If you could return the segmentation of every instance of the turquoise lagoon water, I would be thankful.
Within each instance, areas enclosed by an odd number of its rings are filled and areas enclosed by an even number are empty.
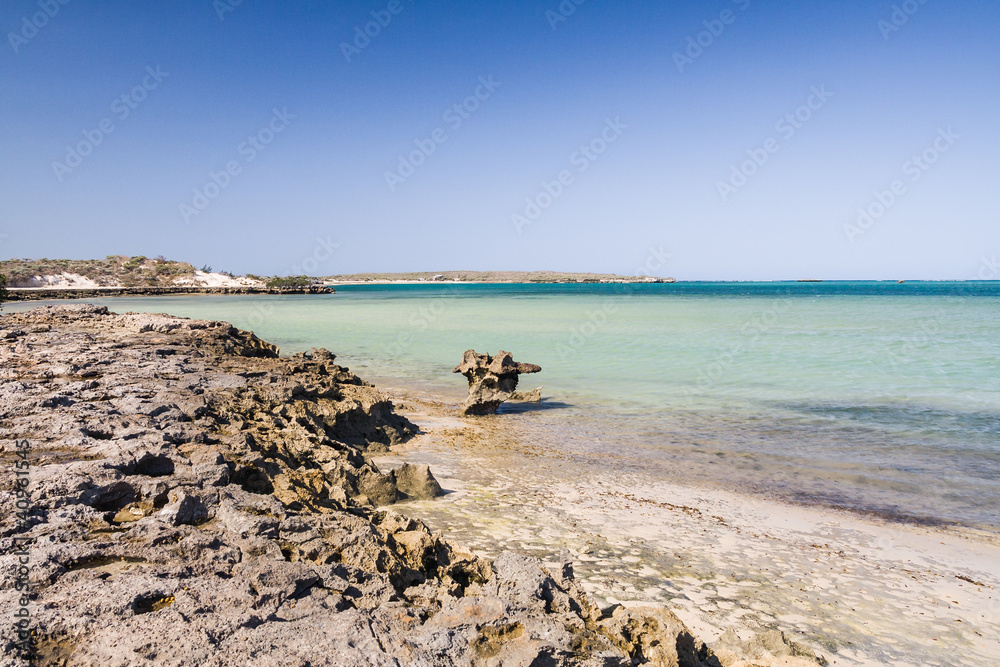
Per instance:
[[[283,354],[323,345],[336,353],[340,363],[377,382],[437,390],[459,400],[465,379],[450,372],[466,349],[512,351],[517,359],[542,365],[542,373],[521,378],[524,388],[544,385],[542,405],[505,405],[540,441],[607,460],[622,469],[641,469],[669,481],[720,486],[926,523],[962,524],[1000,533],[1000,283],[728,283],[520,285],[437,284],[340,286],[335,295],[114,298],[97,300],[118,311],[137,310],[227,320],[281,346]],[[24,309],[29,304],[10,304],[6,309]]]

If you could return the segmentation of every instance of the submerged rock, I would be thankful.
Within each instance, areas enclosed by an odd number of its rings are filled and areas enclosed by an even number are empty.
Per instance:
[[[536,373],[541,371],[541,367],[534,364],[514,362],[511,353],[501,350],[494,358],[487,354],[479,354],[470,349],[464,353],[462,363],[452,371],[463,374],[469,382],[469,394],[462,406],[465,415],[478,415],[495,413],[500,404],[509,399],[515,394],[519,374]]]
[[[429,499],[442,495],[442,489],[440,485],[430,472],[429,466],[405,463],[396,469],[392,473],[398,491],[407,497],[415,499]]]
[[[541,393],[542,387],[537,387],[528,392],[513,392],[509,400],[511,401],[524,402],[541,402]]]

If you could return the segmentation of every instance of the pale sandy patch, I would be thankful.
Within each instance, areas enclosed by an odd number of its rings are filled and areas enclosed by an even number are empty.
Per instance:
[[[258,287],[263,287],[265,282],[241,276],[236,278],[220,273],[209,273],[197,270],[193,277],[177,279],[174,284],[181,286],[188,285],[204,287],[239,287],[243,286]]]
[[[30,287],[35,288],[97,288],[101,286],[95,281],[79,274],[65,272],[57,275],[32,276]]]
[[[971,667],[1000,664],[1000,548],[991,535],[880,522],[840,511],[796,505],[716,489],[677,484],[635,473],[623,473],[578,453],[537,445],[516,414],[480,419],[457,418],[455,406],[420,393],[401,395],[404,411],[425,433],[375,461],[386,469],[405,461],[428,463],[448,494],[436,500],[406,503],[404,510],[488,558],[510,548],[551,561],[563,549],[569,549],[583,587],[602,604],[653,604],[671,607],[699,637],[710,641],[732,626],[744,638],[763,628],[776,627],[825,656],[831,665],[967,665]],[[678,471],[678,478],[692,477],[688,471]]]

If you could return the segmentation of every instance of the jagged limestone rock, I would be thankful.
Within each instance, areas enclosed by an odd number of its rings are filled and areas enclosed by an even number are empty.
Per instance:
[[[510,352],[500,350],[494,358],[487,354],[479,354],[470,349],[464,353],[462,362],[452,372],[464,374],[469,383],[469,394],[462,406],[463,413],[469,415],[495,414],[500,404],[511,398],[515,392],[520,374],[541,372],[541,367],[533,364],[515,362]]]

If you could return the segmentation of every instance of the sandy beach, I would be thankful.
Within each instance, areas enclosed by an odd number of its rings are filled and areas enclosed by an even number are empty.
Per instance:
[[[673,610],[698,635],[714,639],[731,627],[744,636],[768,627],[779,627],[835,665],[998,665],[1000,639],[1000,547],[991,536],[880,521],[837,510],[800,506],[696,485],[697,471],[678,470],[678,484],[622,469],[614,458],[533,443],[530,421],[518,412],[474,419],[455,417],[455,395],[435,395],[407,387],[390,390],[402,413],[423,429],[421,435],[374,461],[383,469],[405,462],[429,463],[447,494],[435,500],[404,503],[405,510],[488,558],[510,548],[548,560],[568,548],[583,588],[603,604],[663,605]]]

